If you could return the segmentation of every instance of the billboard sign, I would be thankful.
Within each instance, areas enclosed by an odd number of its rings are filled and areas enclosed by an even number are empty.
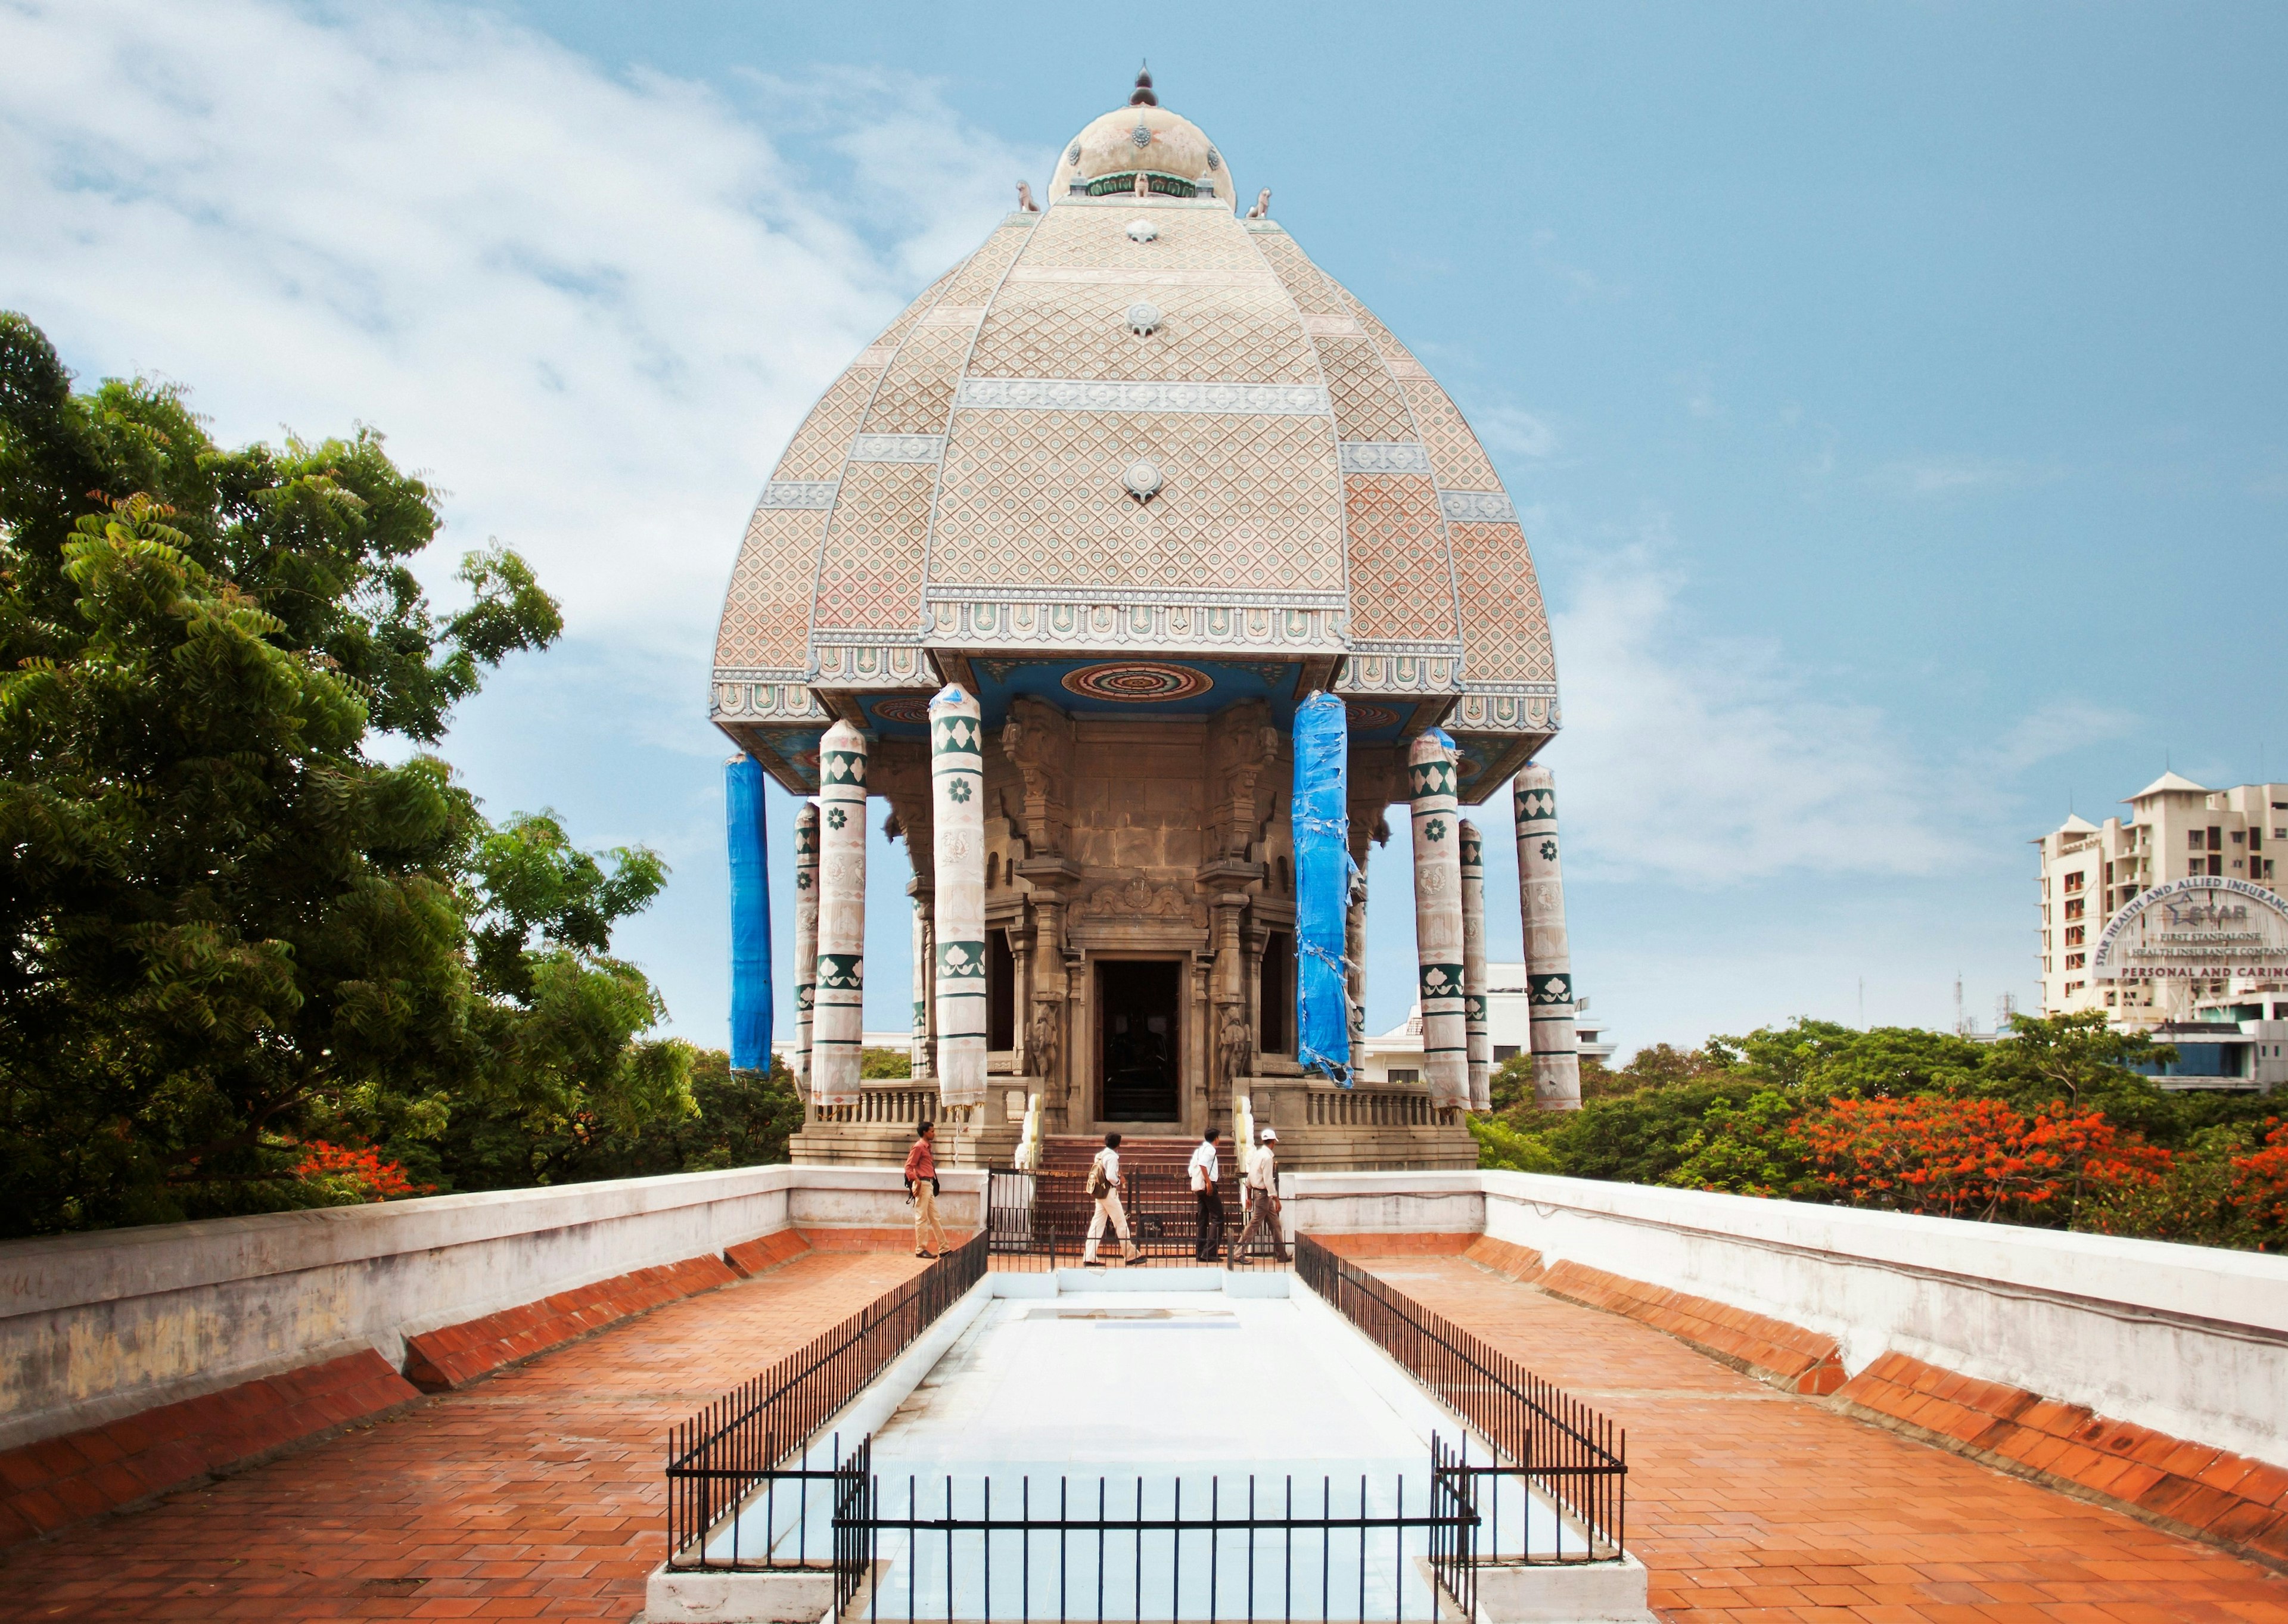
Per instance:
[[[2288,901],[2264,886],[2219,876],[2194,876],[2155,887],[2137,895],[2109,921],[2091,956],[2089,973],[2093,979],[2135,980],[2288,979]]]

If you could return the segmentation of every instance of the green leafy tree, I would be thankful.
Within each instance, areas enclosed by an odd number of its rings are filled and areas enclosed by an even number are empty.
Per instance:
[[[1479,1167],[1526,1172],[1553,1173],[1561,1170],[1558,1156],[1540,1139],[1521,1132],[1492,1116],[1472,1114],[1464,1120],[1479,1145]]]
[[[376,731],[432,743],[486,670],[516,650],[544,648],[561,630],[557,610],[517,556],[495,547],[463,560],[469,605],[452,614],[433,609],[409,565],[439,527],[434,492],[390,463],[378,434],[231,450],[215,446],[177,389],[116,379],[76,394],[52,345],[22,317],[0,313],[0,1232],[26,1233],[341,1200],[298,1173],[306,1141],[433,1147],[463,1111],[524,1119],[585,1113],[621,1134],[691,1110],[689,1050],[640,1039],[660,1009],[640,972],[608,954],[610,925],[655,895],[665,871],[649,852],[581,855],[547,815],[491,829],[441,760],[419,753],[393,764],[369,751]]]
[[[1805,1101],[1769,1089],[1758,1090],[1739,1105],[1722,1096],[1710,1101],[1696,1128],[1679,1148],[1680,1162],[1663,1176],[1662,1182],[1673,1186],[1712,1190],[1758,1196],[1792,1196],[1811,1191],[1809,1147],[1798,1129]]]

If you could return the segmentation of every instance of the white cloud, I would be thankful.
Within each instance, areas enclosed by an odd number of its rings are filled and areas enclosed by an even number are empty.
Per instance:
[[[528,555],[566,603],[573,631],[661,655],[707,640],[745,508],[810,400],[921,282],[981,241],[1017,177],[1048,166],[965,125],[918,82],[879,75],[757,86],[754,108],[658,73],[612,75],[535,33],[471,11],[420,4],[322,13],[251,0],[181,7],[154,0],[0,0],[0,59],[9,63],[0,126],[0,297],[42,324],[70,359],[95,372],[148,369],[186,381],[225,440],[377,424],[401,463],[431,471],[452,493],[434,576],[491,534]],[[822,151],[836,173],[810,173],[788,153]]]
[[[1938,498],[1980,490],[2017,487],[2048,483],[2064,477],[2062,469],[2020,461],[1964,456],[1904,459],[1887,463],[1873,471],[1870,482],[1891,494],[1915,498]]]
[[[1481,438],[1494,449],[1525,457],[1539,459],[1552,456],[1557,448],[1557,431],[1546,420],[1516,408],[1502,407],[1475,414],[1473,424]]]
[[[2126,736],[2135,729],[2139,719],[2131,712],[2076,698],[2046,701],[1988,745],[1973,752],[1972,757],[1983,775],[1991,777],[2019,772],[2092,744]]]
[[[1824,696],[1787,669],[1770,646],[1694,635],[1675,610],[1679,581],[1638,546],[1589,568],[1553,625],[1563,685],[1566,728],[1551,759],[1564,786],[1573,867],[1592,877],[1656,876],[1699,887],[1720,887],[1785,873],[1929,875],[1956,865],[1966,852],[1948,817],[1936,813],[1934,781],[1875,709]]]

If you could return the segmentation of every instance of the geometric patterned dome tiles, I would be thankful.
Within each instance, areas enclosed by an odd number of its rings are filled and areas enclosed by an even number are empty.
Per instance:
[[[1344,692],[1463,696],[1450,725],[1522,738],[1554,729],[1554,669],[1546,621],[1522,530],[1483,450],[1445,392],[1395,337],[1275,224],[1236,218],[1228,199],[1053,197],[1045,212],[1009,215],[975,253],[926,289],[826,392],[788,447],[750,524],[727,595],[717,653],[719,717],[759,739],[777,716],[820,723],[806,679],[829,688],[931,685],[918,646],[1092,649],[1218,655],[1347,654]],[[1145,501],[1124,483],[1139,463],[1157,471]]]
[[[948,449],[931,565],[932,585],[997,587],[1019,582],[1061,588],[1172,589],[1185,590],[1274,582],[1287,592],[1339,596],[1343,590],[1342,494],[1332,456],[1317,456],[1326,432],[1322,420],[1300,416],[1173,413],[1154,421],[1126,413],[1009,410],[970,414]],[[1120,483],[1125,467],[1140,458],[1151,458],[1167,470],[1164,485],[1149,503],[1135,501]]]

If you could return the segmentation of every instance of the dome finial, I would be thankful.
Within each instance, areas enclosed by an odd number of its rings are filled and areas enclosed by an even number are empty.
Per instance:
[[[1147,60],[1140,70],[1130,101],[1130,106],[1156,107],[1158,103],[1153,87],[1153,83]]]

